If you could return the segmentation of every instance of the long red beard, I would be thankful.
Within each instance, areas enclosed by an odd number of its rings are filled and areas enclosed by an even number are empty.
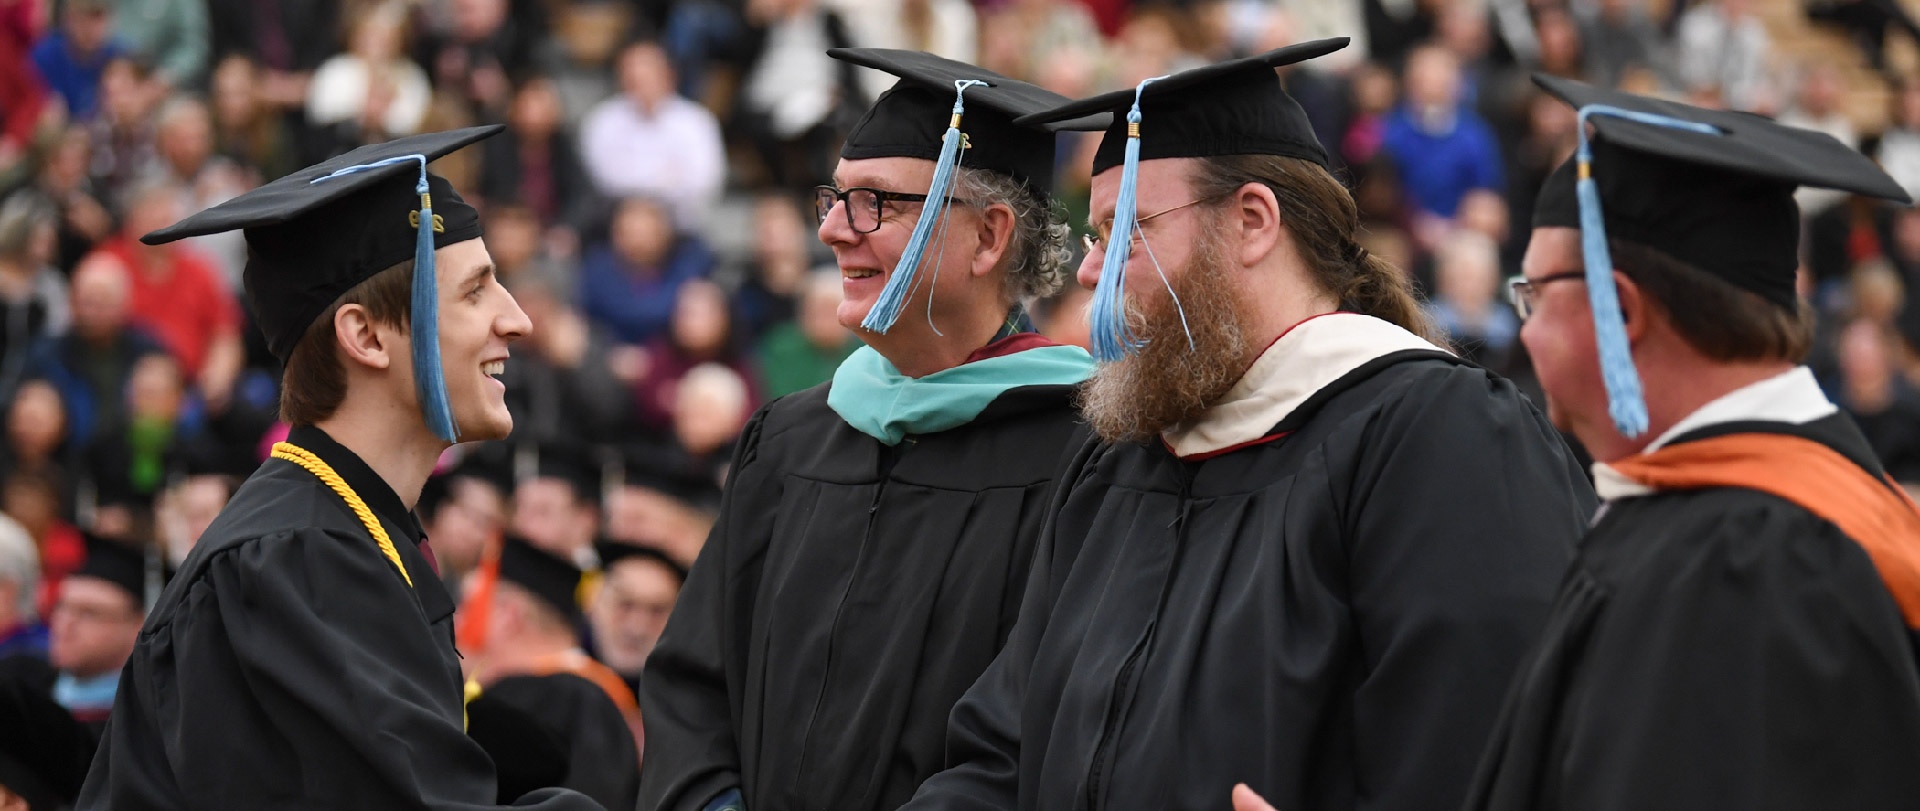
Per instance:
[[[1249,348],[1245,334],[1246,308],[1226,266],[1224,240],[1203,224],[1201,237],[1185,268],[1169,274],[1175,296],[1167,296],[1155,273],[1153,294],[1144,306],[1130,296],[1125,303],[1128,326],[1146,343],[1125,359],[1100,366],[1081,392],[1081,410],[1095,432],[1107,443],[1146,442],[1174,425],[1193,419],[1218,400],[1242,377]],[[1135,272],[1152,272],[1150,265]]]

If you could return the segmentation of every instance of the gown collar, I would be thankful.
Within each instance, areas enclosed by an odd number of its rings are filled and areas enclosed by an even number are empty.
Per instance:
[[[1678,422],[1648,445],[1641,453],[1651,453],[1688,435],[1716,425],[1738,422],[1766,422],[1802,425],[1837,414],[1839,409],[1826,397],[1809,367],[1797,366],[1789,371],[1735,390],[1706,404]],[[1595,463],[1592,467],[1597,495],[1607,501],[1650,494],[1652,489],[1629,478],[1603,463]]]
[[[397,527],[415,547],[423,539],[423,530],[397,493],[354,452],[337,442],[323,430],[315,426],[299,426],[291,429],[286,441],[312,453],[332,467],[372,510],[382,518],[389,527]]]
[[[1312,317],[1285,331],[1264,351],[1228,393],[1198,417],[1163,432],[1162,440],[1175,455],[1184,459],[1209,456],[1258,441],[1321,390],[1368,363],[1387,355],[1408,350],[1446,351],[1399,326],[1371,316],[1338,312]]]

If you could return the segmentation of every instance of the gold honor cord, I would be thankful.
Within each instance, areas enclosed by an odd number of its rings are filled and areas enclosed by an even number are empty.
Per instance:
[[[367,505],[331,466],[308,451],[286,442],[278,442],[273,445],[271,456],[297,464],[309,471],[340,496],[361,521],[375,540],[380,550],[393,564],[411,588],[413,583],[389,535]]]

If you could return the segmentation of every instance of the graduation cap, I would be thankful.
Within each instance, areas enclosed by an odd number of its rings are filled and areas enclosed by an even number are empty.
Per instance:
[[[561,736],[533,715],[483,691],[466,704],[468,736],[486,751],[495,764],[498,804],[508,805],[531,791],[562,784],[570,766],[570,757]]]
[[[1546,179],[1536,203],[1533,227],[1579,228],[1588,291],[1610,414],[1622,436],[1635,437],[1647,431],[1648,421],[1639,375],[1634,367],[1617,298],[1607,240],[1609,235],[1651,247],[1790,311],[1797,307],[1799,211],[1792,194],[1800,186],[1842,190],[1906,203],[1911,201],[1903,189],[1865,156],[1826,134],[1783,125],[1758,115],[1712,110],[1599,88],[1584,83],[1536,74],[1533,81],[1580,112],[1576,154]]]
[[[577,502],[597,506],[601,501],[602,470],[592,457],[588,448],[566,445],[545,444],[534,448],[535,458],[527,479],[554,479],[565,483],[572,491]]]
[[[581,600],[583,573],[576,565],[541,549],[520,538],[508,537],[502,544],[499,561],[499,578],[522,588],[560,612],[570,625],[578,625],[582,619]]]
[[[1066,97],[976,66],[917,51],[873,48],[832,48],[828,56],[901,77],[853,127],[843,143],[842,159],[910,157],[936,161],[936,171],[927,195],[927,209],[938,214],[920,217],[893,274],[861,326],[883,334],[895,323],[910,291],[923,254],[944,214],[956,166],[998,171],[1019,181],[1045,198],[1051,194],[1056,132],[1065,129],[1095,129],[1105,125],[1103,118],[1044,125],[1016,123],[1016,119],[1067,102]]]
[[[664,551],[652,546],[620,541],[598,541],[595,545],[603,571],[610,571],[615,564],[625,560],[642,560],[655,562],[667,569],[674,576],[678,582],[684,585],[689,573],[687,568],[671,558]]]
[[[1325,167],[1328,153],[1318,141],[1304,110],[1282,87],[1274,69],[1332,53],[1347,46],[1348,38],[1332,38],[1296,44],[1249,57],[1229,60],[1141,82],[1135,88],[1096,95],[1023,117],[1017,122],[1034,125],[1073,119],[1099,112],[1116,113],[1095,155],[1093,171],[1096,175],[1116,166],[1124,167],[1108,245],[1130,245],[1137,214],[1135,199],[1138,165],[1141,160],[1249,155],[1273,155],[1304,160]],[[1117,361],[1142,345],[1125,323],[1122,298],[1128,250],[1107,250],[1092,308],[1091,349],[1097,361]]]
[[[83,533],[86,555],[81,565],[69,576],[97,578],[125,590],[144,614],[173,572],[167,570],[157,553],[150,555],[147,550],[89,533]]]
[[[410,324],[415,381],[427,424],[441,440],[457,441],[458,433],[447,398],[440,365],[434,249],[481,237],[480,219],[445,179],[426,170],[429,162],[504,130],[494,125],[412,136],[360,148],[296,172],[141,238],[153,246],[193,236],[243,229],[250,254],[243,274],[248,302],[273,354],[284,364],[310,325],[344,293],[377,273],[406,260],[414,260]]]
[[[39,689],[21,677],[10,674],[0,680],[0,786],[23,798],[29,808],[64,808],[76,802],[92,759],[91,733],[44,689]]]

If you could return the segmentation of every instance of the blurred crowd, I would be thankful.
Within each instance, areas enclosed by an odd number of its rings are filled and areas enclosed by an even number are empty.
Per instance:
[[[842,135],[891,79],[826,57],[827,48],[850,45],[925,49],[1078,97],[1227,57],[1331,35],[1353,37],[1351,47],[1283,74],[1362,206],[1366,248],[1409,272],[1462,353],[1530,387],[1531,372],[1503,286],[1523,258],[1534,191],[1575,146],[1575,114],[1531,85],[1532,71],[1769,115],[1828,133],[1877,157],[1900,182],[1920,194],[1920,82],[1895,69],[1887,38],[1920,36],[1920,28],[1891,0],[1415,0],[0,0],[0,608],[0,653],[48,643],[36,620],[110,622],[103,612],[58,611],[55,585],[81,562],[87,535],[132,543],[177,562],[277,437],[277,368],[239,297],[246,247],[237,232],[148,247],[139,235],[359,144],[479,123],[505,123],[507,133],[435,164],[484,214],[487,248],[536,328],[506,367],[514,438],[450,451],[419,510],[450,582],[480,567],[506,534],[591,566],[598,541],[657,549],[604,581],[589,616],[596,653],[629,678],[637,673],[712,522],[736,433],[760,403],[822,382],[859,342],[835,321],[840,276],[814,234],[809,189],[829,179]],[[1803,290],[1822,316],[1814,366],[1832,397],[1859,420],[1895,477],[1920,482],[1920,306],[1908,308],[1906,290],[1920,282],[1920,211],[1805,190]],[[1777,16],[1857,42],[1864,69],[1785,58],[1764,20]],[[1080,227],[1096,135],[1062,134],[1060,201]],[[1030,311],[1050,338],[1084,344],[1087,291],[1072,289]],[[1865,131],[1852,101],[1859,75],[1894,88],[1882,132]],[[119,669],[117,661],[67,652],[55,667]]]

